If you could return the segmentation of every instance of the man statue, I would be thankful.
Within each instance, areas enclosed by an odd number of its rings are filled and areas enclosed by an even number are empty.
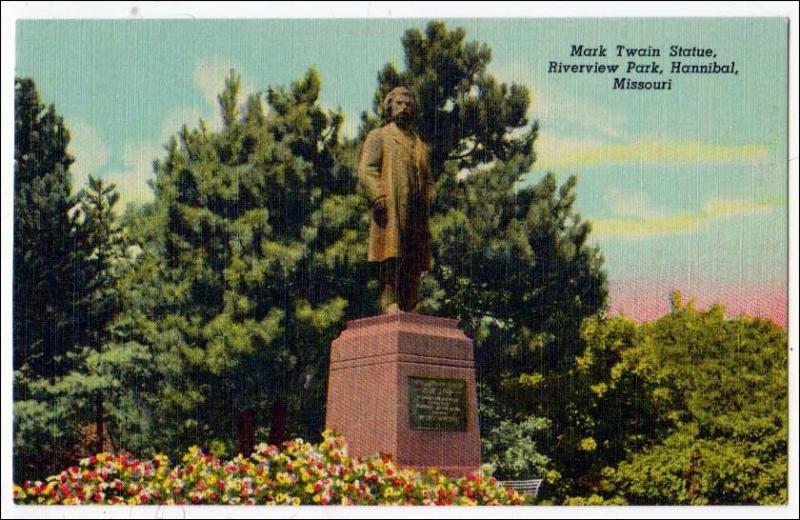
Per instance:
[[[416,107],[413,95],[409,89],[401,86],[390,91],[384,99],[383,108],[386,125],[368,133],[360,155],[357,171],[359,182],[369,200],[371,215],[368,249],[368,261],[377,263],[381,287],[380,305],[383,312],[415,312],[418,301],[418,287],[420,275],[431,267],[430,238],[428,223],[428,209],[433,190],[427,147],[411,128]]]

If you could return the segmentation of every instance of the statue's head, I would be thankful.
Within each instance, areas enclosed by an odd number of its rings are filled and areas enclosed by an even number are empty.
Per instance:
[[[391,90],[385,97],[383,103],[383,109],[386,120],[395,122],[402,126],[409,126],[414,117],[416,109],[416,103],[411,90],[404,86],[398,86]]]

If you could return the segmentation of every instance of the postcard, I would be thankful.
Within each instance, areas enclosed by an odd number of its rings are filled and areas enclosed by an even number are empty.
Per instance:
[[[508,505],[530,513],[536,505],[740,505],[785,506],[790,502],[789,303],[789,20],[780,16],[595,18],[466,17],[280,18],[163,17],[18,19],[15,26],[14,83],[13,227],[3,215],[14,245],[2,263],[12,266],[11,329],[3,333],[13,428],[4,457],[12,459],[3,484],[17,507],[62,505],[161,506]],[[12,176],[4,159],[4,197]]]

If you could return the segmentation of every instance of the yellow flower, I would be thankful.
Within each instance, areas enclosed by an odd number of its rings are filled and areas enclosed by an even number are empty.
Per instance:
[[[299,497],[294,497],[292,500],[292,504],[295,505],[300,505],[301,503],[301,501]]]
[[[320,494],[316,494],[313,496],[313,500],[315,503],[319,503],[321,499],[321,498]]]
[[[301,472],[301,478],[303,482],[304,482],[308,481],[311,477],[311,474],[305,469],[304,468]]]

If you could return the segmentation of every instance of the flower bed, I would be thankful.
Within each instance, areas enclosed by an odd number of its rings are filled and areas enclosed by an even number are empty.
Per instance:
[[[192,446],[179,465],[173,467],[164,454],[147,461],[134,459],[127,453],[117,454],[103,453],[81,460],[79,466],[73,466],[45,480],[14,485],[14,501],[21,504],[187,504],[302,505],[508,505],[526,503],[526,498],[513,490],[502,487],[496,480],[480,471],[459,479],[450,479],[434,470],[426,472],[398,468],[387,455],[375,456],[361,460],[349,457],[344,439],[326,431],[323,442],[315,446],[300,439],[283,443],[283,449],[260,443],[248,459],[240,455],[226,463]]]

